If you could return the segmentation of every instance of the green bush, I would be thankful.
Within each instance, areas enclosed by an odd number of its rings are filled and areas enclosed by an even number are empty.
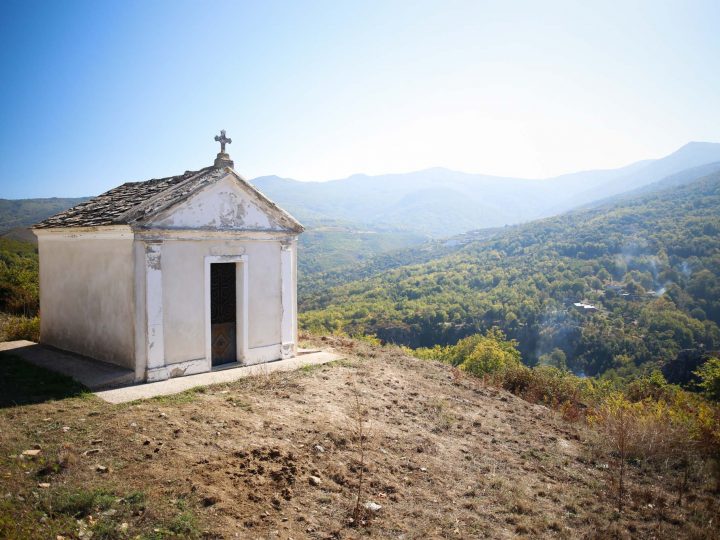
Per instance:
[[[29,318],[21,316],[6,316],[0,320],[0,339],[4,341],[27,340],[36,342],[39,341],[40,322],[38,317]]]
[[[694,374],[700,378],[700,382],[698,385],[703,391],[707,398],[717,401],[720,401],[720,358],[716,358],[711,358],[702,365]]]
[[[517,342],[510,340],[506,340],[505,335],[496,327],[483,334],[476,334],[463,339],[453,346],[441,347],[437,346],[431,349],[418,349],[415,354],[420,358],[429,359],[436,359],[448,363],[472,374],[481,377],[503,371],[512,367],[521,366],[521,357],[517,347]]]

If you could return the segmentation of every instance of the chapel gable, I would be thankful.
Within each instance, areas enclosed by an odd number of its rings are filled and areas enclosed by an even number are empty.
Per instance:
[[[225,177],[195,193],[185,200],[157,214],[145,222],[144,227],[164,229],[206,229],[232,231],[268,231],[279,232],[293,229],[289,223],[281,223],[283,215],[279,213],[253,190],[249,189],[232,173],[228,173]]]

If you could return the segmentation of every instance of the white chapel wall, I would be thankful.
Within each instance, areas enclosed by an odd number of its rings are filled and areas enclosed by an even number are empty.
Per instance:
[[[133,246],[132,233],[128,232],[123,238],[81,233],[39,233],[40,268],[41,342],[66,350],[130,368],[134,366],[134,339]]]
[[[248,267],[248,348],[249,362],[273,360],[280,357],[282,311],[280,261],[280,240],[205,240],[166,240],[162,246],[161,264],[162,268],[164,344],[165,362],[169,364],[204,358],[206,354],[205,269],[205,257],[221,255],[245,255]]]

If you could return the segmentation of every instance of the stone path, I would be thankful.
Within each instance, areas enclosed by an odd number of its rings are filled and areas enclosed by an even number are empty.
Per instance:
[[[0,352],[5,351],[17,355],[31,363],[72,377],[94,392],[99,397],[108,402],[117,404],[136,400],[178,393],[195,387],[232,382],[245,377],[264,375],[279,371],[291,371],[305,366],[323,364],[344,358],[330,350],[300,351],[298,357],[249,366],[232,367],[194,375],[174,378],[159,382],[142,384],[132,384],[134,374],[131,370],[39,345],[29,341],[0,342]],[[111,386],[119,387],[106,389]]]

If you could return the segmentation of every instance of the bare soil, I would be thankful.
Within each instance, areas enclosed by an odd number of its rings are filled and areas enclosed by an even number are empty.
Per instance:
[[[413,359],[398,349],[338,338],[324,338],[314,344],[331,345],[348,356],[345,361],[290,373],[279,373],[125,405],[110,405],[90,395],[0,409],[0,537],[13,538],[328,538],[717,538],[718,498],[702,485],[693,486],[683,504],[677,504],[674,477],[630,466],[624,513],[618,514],[612,460],[593,449],[592,436],[582,425],[565,422],[555,411],[527,402],[441,364]],[[361,475],[361,515],[352,520]],[[84,505],[72,498],[74,493],[95,493]],[[20,454],[35,447],[41,451],[34,457]],[[364,510],[367,502],[381,506],[380,510]],[[359,431],[363,438],[364,456],[360,453]]]

